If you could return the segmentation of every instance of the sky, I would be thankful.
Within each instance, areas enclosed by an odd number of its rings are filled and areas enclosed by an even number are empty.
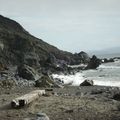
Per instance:
[[[88,51],[100,50],[120,46],[120,0],[0,0],[0,14],[15,20],[21,24],[28,32],[37,37],[42,39],[47,42],[59,48],[60,49],[72,52]]]

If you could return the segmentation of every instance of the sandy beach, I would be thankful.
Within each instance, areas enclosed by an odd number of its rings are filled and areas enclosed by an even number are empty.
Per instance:
[[[7,89],[2,89],[0,93],[0,120],[33,120],[34,116],[39,112],[46,113],[50,120],[119,120],[120,118],[120,101],[115,100],[114,101],[113,96],[116,92],[120,92],[119,88],[106,87],[100,86],[95,86],[77,87],[67,86],[63,88],[58,88],[54,89],[52,93],[46,96],[41,96],[41,97],[24,108],[16,109],[11,108],[10,104],[11,100],[27,93],[34,90],[38,89],[40,88],[30,87],[21,88]]]

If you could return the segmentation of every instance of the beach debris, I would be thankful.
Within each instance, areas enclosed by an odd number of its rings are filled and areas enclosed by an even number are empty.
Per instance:
[[[93,86],[94,83],[93,80],[87,80],[83,81],[80,85],[81,86]]]
[[[38,98],[40,98],[38,97],[45,94],[45,90],[36,90],[34,91],[33,91],[20,97],[16,98],[11,101],[11,107],[13,108],[17,108],[24,107],[26,105],[30,104],[30,103]]]

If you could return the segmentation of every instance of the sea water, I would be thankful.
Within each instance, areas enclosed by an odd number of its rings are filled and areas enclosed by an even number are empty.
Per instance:
[[[109,63],[105,63],[101,65],[96,69],[98,70],[88,70],[83,72],[86,78],[92,80],[93,80],[95,85],[111,86],[115,86],[120,87],[120,60],[117,61]]]
[[[118,60],[114,62],[101,64],[96,70],[86,70],[79,72],[78,72],[74,75],[68,75],[60,74],[62,75],[53,74],[53,78],[58,78],[62,80],[62,82],[63,80],[65,84],[69,84],[70,83],[75,86],[79,86],[85,79],[92,80],[93,80],[95,85],[108,86],[113,86],[120,87],[120,60]]]

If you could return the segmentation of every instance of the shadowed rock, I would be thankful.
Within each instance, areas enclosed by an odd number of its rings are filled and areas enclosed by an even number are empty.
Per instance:
[[[40,77],[35,70],[31,67],[27,65],[21,65],[19,66],[18,67],[18,75],[23,78],[29,80],[36,80],[40,78]]]
[[[102,60],[98,59],[94,54],[91,59],[90,60],[90,61],[87,66],[86,69],[97,69],[95,68],[99,67],[100,63],[101,65],[101,61]]]
[[[116,93],[118,94],[113,95],[113,99],[120,101],[120,93]]]
[[[93,86],[94,82],[91,80],[86,80],[79,85],[81,86]]]

